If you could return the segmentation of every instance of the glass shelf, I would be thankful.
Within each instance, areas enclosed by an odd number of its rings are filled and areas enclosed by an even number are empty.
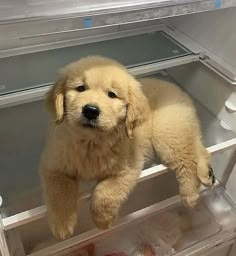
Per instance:
[[[1,78],[0,95],[39,87],[50,84],[54,81],[59,69],[71,62],[90,55],[100,55],[116,59],[126,66],[135,66],[155,62],[182,57],[192,53],[162,31],[158,31],[154,33],[144,34],[115,39],[99,42],[51,50],[15,56],[4,58],[0,58],[0,74]],[[14,70],[14,75],[12,74],[12,70]]]

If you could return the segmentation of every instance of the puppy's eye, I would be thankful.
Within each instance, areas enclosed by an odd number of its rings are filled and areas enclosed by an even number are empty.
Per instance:
[[[85,86],[83,85],[79,85],[81,86],[76,87],[76,89],[78,92],[82,92],[85,91]]]
[[[117,96],[114,92],[110,91],[109,90],[108,95],[110,98],[117,98]]]

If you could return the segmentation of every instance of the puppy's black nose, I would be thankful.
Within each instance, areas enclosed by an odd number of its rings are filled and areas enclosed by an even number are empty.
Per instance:
[[[95,119],[99,116],[100,110],[97,106],[87,104],[87,105],[84,106],[82,110],[82,112],[84,116],[85,117],[89,120],[91,120]]]

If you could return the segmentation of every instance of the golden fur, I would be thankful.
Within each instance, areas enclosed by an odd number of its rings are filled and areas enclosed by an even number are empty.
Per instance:
[[[47,144],[42,156],[41,167],[41,174],[51,230],[56,237],[63,239],[72,234],[77,221],[77,208],[80,179],[97,179],[98,182],[92,194],[91,203],[91,213],[96,226],[103,229],[110,227],[116,219],[120,207],[125,201],[137,182],[138,177],[145,164],[155,161],[156,157],[160,157],[164,164],[176,172],[180,194],[184,204],[191,207],[195,206],[199,196],[199,188],[200,182],[208,186],[212,185],[214,179],[209,166],[209,156],[201,141],[201,134],[197,117],[192,103],[189,97],[175,85],[166,82],[148,78],[137,81],[123,66],[116,62],[106,58],[96,56],[82,59],[65,67],[61,73],[58,80],[47,95],[47,102],[48,108],[52,114],[53,120],[50,126]],[[101,111],[96,123],[90,122],[88,128],[81,109],[87,104],[97,105]],[[85,91],[79,93],[77,87],[85,85]],[[109,91],[115,93],[117,97],[113,98],[108,96]]]

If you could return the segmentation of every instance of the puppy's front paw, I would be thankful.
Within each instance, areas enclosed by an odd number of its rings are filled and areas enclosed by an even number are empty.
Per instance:
[[[53,217],[49,218],[49,225],[52,232],[54,236],[58,239],[63,240],[73,235],[74,229],[76,225],[77,221],[77,216],[76,214],[72,214],[72,215],[65,217],[66,216],[60,217],[61,216]]]
[[[118,212],[119,208],[118,210],[117,206],[114,206],[114,202],[110,202],[112,201],[106,199],[106,198],[103,199],[101,198],[96,197],[92,199],[91,204],[91,214],[94,222],[96,226],[100,229],[106,229],[110,228],[113,225],[117,218]]]
[[[198,193],[195,193],[193,194],[181,196],[182,201],[184,206],[189,208],[193,208],[198,204],[200,196]]]

